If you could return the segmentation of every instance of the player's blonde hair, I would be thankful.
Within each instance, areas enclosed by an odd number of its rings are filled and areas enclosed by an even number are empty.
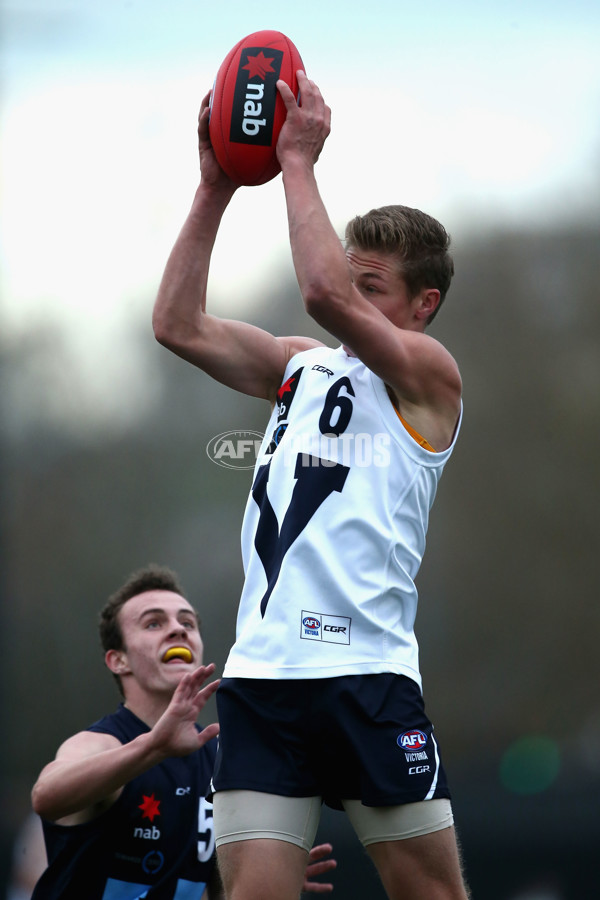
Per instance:
[[[444,226],[431,216],[418,209],[400,205],[390,205],[368,211],[365,215],[358,215],[347,224],[345,232],[346,247],[388,253],[396,258],[410,294],[414,297],[422,288],[434,288],[440,291],[440,301],[433,314],[429,317],[428,322],[432,321],[444,301],[454,273],[454,263],[449,251],[451,239]]]

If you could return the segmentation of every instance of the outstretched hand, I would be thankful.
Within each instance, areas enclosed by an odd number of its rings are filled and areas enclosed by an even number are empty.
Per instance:
[[[333,891],[333,884],[315,881],[311,880],[319,875],[329,872],[337,867],[337,861],[334,859],[324,859],[332,853],[333,848],[331,844],[325,843],[312,848],[309,855],[309,862],[306,868],[302,892],[313,893],[328,893]]]
[[[152,730],[157,747],[167,756],[183,756],[192,753],[219,733],[219,725],[215,723],[208,726],[199,733],[196,727],[196,719],[208,700],[218,688],[220,681],[216,680],[203,687],[204,682],[212,675],[215,669],[214,663],[207,666],[201,666],[192,672],[184,675],[179,683],[167,708]]]

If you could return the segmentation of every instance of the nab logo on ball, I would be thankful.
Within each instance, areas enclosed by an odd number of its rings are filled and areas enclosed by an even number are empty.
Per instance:
[[[280,76],[283,52],[274,48],[246,48],[242,50],[236,81],[232,109],[230,141],[267,146],[271,146],[277,94],[276,83]]]
[[[226,56],[218,71],[210,99],[209,134],[214,153],[220,166],[237,185],[257,185],[266,183],[281,171],[276,152],[277,139],[287,116],[286,107],[277,90],[278,80],[285,82],[298,101],[299,93],[297,73],[304,68],[299,52],[287,36],[277,31],[263,30],[248,35],[236,44]]]
[[[427,743],[427,735],[421,731],[416,729],[405,732],[397,737],[397,745],[406,751],[416,751],[423,750]]]

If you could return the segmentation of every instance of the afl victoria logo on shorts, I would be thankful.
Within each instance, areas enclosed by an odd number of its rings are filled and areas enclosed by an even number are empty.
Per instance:
[[[414,762],[420,760],[427,760],[428,757],[425,751],[428,739],[426,734],[418,729],[412,729],[399,735],[396,742],[398,746],[404,750],[407,762]]]

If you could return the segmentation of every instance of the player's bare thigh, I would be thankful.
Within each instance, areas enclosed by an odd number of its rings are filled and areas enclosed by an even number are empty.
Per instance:
[[[389,841],[370,844],[367,850],[378,871],[390,900],[467,900],[470,896],[464,882],[454,826],[433,833],[403,840]]]
[[[251,791],[234,790],[217,792],[214,796],[214,819],[218,861],[227,900],[298,900],[302,888],[309,850],[312,846],[320,817],[321,797],[294,798]]]
[[[217,850],[218,866],[227,900],[298,900],[301,892],[308,858],[307,852],[297,845],[278,839],[257,838],[250,840],[242,840],[221,845]]]
[[[453,821],[452,806],[447,798],[387,807],[367,807],[355,800],[344,800],[344,806],[357,835],[367,850],[377,868],[390,900],[465,900],[468,896],[464,884]]]

